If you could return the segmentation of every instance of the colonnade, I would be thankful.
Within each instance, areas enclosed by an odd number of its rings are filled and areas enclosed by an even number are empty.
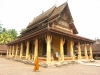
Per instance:
[[[20,52],[19,49],[18,45],[20,44],[17,43],[12,45],[8,45],[9,49],[7,51],[7,56],[12,57],[18,58],[17,57],[21,58],[23,55],[23,42],[21,42],[20,45]],[[52,57],[51,54],[51,48],[52,36],[49,34],[47,34],[45,38],[47,46],[46,49],[47,47],[46,51],[47,49],[46,54],[46,62],[49,63],[50,63],[52,58],[50,57]],[[69,39],[68,42],[68,44],[67,45],[69,50],[68,51],[71,58],[72,56],[72,60],[76,59],[75,58],[74,54],[74,50],[73,46],[74,40],[73,39]],[[60,55],[61,61],[64,61],[64,47],[63,46],[65,42],[65,39],[62,37],[60,37]],[[38,38],[35,38],[34,43],[33,43],[35,47],[34,48],[34,52],[33,57],[34,55],[34,61],[35,59],[38,55],[38,40],[39,42]],[[30,48],[29,50],[30,45],[29,40],[27,40],[26,45],[26,52],[25,59],[28,59],[29,57],[29,52]],[[78,46],[77,44],[78,48],[78,60],[81,60],[82,59],[81,52],[81,41],[78,41]],[[87,50],[87,43],[84,43],[84,54],[86,59],[90,59],[88,57]],[[89,56],[91,60],[92,58],[93,60],[92,53],[92,43],[89,43],[90,56]],[[18,52],[19,50],[20,54],[18,56]]]

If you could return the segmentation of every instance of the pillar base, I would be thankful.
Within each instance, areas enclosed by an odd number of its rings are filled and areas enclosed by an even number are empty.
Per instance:
[[[94,59],[90,59],[91,63],[92,62],[96,61]]]
[[[75,61],[75,57],[73,56],[71,56],[73,61],[74,59]]]
[[[91,56],[90,54],[89,59],[93,59],[92,54]]]
[[[80,54],[78,56],[78,60],[81,60],[82,58]]]
[[[85,59],[89,59],[87,54],[85,57]]]

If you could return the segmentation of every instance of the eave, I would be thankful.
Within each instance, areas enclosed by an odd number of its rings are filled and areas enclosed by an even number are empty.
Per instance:
[[[75,39],[80,40],[86,42],[92,43],[96,41],[83,37],[73,34],[66,33],[59,31],[55,29],[51,29],[53,28],[49,29],[49,31],[55,33],[65,36]]]

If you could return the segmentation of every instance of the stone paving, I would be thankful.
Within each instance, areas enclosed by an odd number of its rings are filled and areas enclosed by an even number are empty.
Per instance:
[[[0,75],[100,75],[100,67],[99,67],[92,65],[88,65],[90,66],[83,64],[72,64],[57,68],[58,67],[50,68],[46,68],[40,67],[40,71],[38,72],[33,72],[33,67],[35,66],[25,64],[20,62],[15,61],[3,58],[0,58]],[[98,60],[96,61],[89,64],[100,64],[100,61]]]

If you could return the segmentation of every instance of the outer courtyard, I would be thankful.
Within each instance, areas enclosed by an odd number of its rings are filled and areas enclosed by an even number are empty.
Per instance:
[[[50,68],[46,68],[40,67],[40,72],[33,72],[33,69],[34,65],[27,65],[23,63],[14,61],[13,60],[9,60],[4,58],[0,58],[0,75],[100,75],[100,66],[99,68],[100,65],[100,60],[96,60],[95,62],[87,63],[85,64],[89,64],[91,65],[79,64],[72,64],[57,68],[58,67]],[[94,66],[97,64],[99,64],[98,68],[97,66]],[[92,64],[96,64],[95,65],[94,65]]]

